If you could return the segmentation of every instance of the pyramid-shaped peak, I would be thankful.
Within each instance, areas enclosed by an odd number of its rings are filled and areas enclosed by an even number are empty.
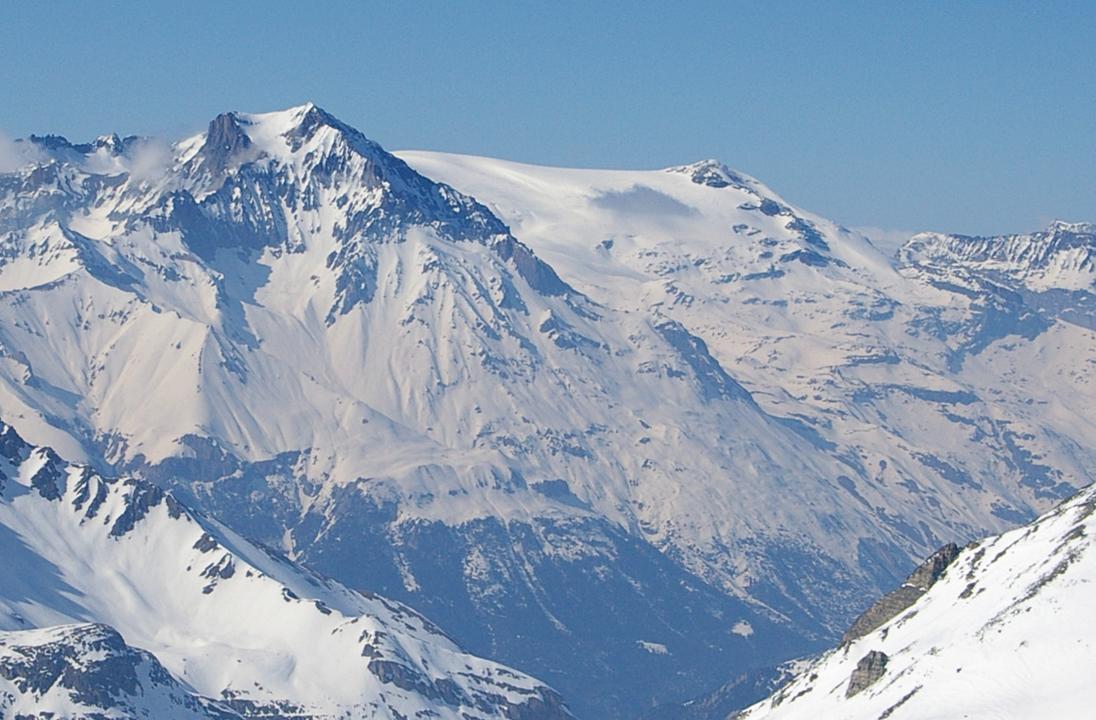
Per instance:
[[[336,138],[342,138],[360,152],[375,153],[379,146],[352,127],[344,123],[312,102],[281,110],[262,113],[226,112],[217,116],[210,122],[202,144],[202,155],[208,168],[218,173],[235,164],[262,154],[278,156],[296,152],[302,145],[318,136],[322,131],[327,130]]]
[[[358,131],[311,101],[306,103],[281,110],[261,113],[243,113],[239,112],[229,113],[238,123],[247,128],[253,139],[258,135],[271,136],[287,136],[314,131],[317,127],[326,126],[350,134],[361,135]]]
[[[263,152],[279,155],[287,148],[294,153],[304,144],[327,131],[331,138],[340,138],[359,151],[372,155],[382,148],[355,128],[340,120],[313,102],[308,102],[282,110],[262,113],[231,112],[220,115],[211,123],[206,143],[216,148],[233,147],[237,151],[253,143]],[[234,144],[233,140],[242,136],[247,139]]]

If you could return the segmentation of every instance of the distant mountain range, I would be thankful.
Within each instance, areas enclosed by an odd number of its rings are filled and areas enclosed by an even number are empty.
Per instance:
[[[149,139],[108,136],[84,145],[53,136],[17,141],[24,165],[0,176],[0,414],[21,436],[100,477],[122,476],[171,493],[191,516],[285,563],[286,573],[328,577],[349,588],[343,617],[384,617],[391,603],[360,605],[374,592],[415,608],[463,648],[530,673],[556,687],[578,718],[630,718],[829,645],[856,616],[937,548],[1024,523],[1089,482],[1096,467],[1094,388],[1093,226],[1058,223],[1043,232],[1000,239],[917,234],[891,256],[869,238],[794,207],[759,182],[712,160],[653,172],[568,170],[433,153],[391,153],[313,104],[272,114],[220,114],[202,134],[166,146]],[[478,682],[430,654],[460,652],[430,626],[411,620],[417,650],[401,660],[413,673],[348,684],[335,705],[282,682],[287,673],[237,655],[250,677],[195,670],[196,682],[166,655],[181,641],[128,629],[98,608],[0,626],[14,633],[0,648],[107,648],[136,673],[168,674],[162,700],[208,713],[229,712],[244,679],[256,702],[300,703],[300,715],[330,716],[361,701],[426,712],[566,713],[557,695],[523,675],[495,706],[476,701]],[[53,521],[16,533],[31,549]],[[401,701],[376,700],[371,689],[396,683]],[[459,699],[436,687],[449,677],[461,688]]]

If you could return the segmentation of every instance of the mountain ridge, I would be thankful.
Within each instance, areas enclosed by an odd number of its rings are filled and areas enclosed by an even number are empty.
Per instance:
[[[68,465],[51,451],[26,444],[9,425],[0,423],[0,546],[13,567],[0,596],[0,679],[13,683],[0,694],[0,711],[66,712],[69,701],[84,714],[123,712],[128,717],[249,717],[284,714],[317,720],[370,712],[390,717],[428,711],[436,717],[571,717],[554,691],[510,669],[465,654],[433,624],[408,608],[378,596],[363,596],[307,571],[186,508],[166,492],[141,480],[104,478],[85,466]],[[123,634],[142,649],[125,644]]]
[[[759,182],[712,161],[649,172],[573,171],[410,152],[401,160],[321,110],[307,105],[272,114],[222,114],[208,129],[138,164],[139,141],[103,144],[82,161],[67,150],[44,164],[0,176],[0,350],[0,410],[37,442],[103,470],[148,478],[245,534],[357,589],[380,591],[425,611],[467,648],[533,672],[562,690],[580,714],[614,718],[698,693],[724,679],[724,667],[748,672],[819,647],[933,548],[1027,518],[1079,484],[1096,462],[1085,448],[1084,377],[1056,382],[1039,404],[1025,405],[986,368],[991,361],[1025,378],[1037,351],[1060,359],[1093,341],[1060,308],[1036,307],[980,280],[962,293],[929,277],[938,266],[896,266],[864,237],[791,205]]]

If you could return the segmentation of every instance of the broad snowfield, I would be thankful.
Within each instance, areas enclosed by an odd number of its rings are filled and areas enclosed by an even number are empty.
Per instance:
[[[1029,525],[964,547],[939,580],[908,609],[870,633],[829,652],[800,671],[799,676],[768,699],[738,716],[739,720],[860,719],[932,720],[950,718],[1025,720],[1036,718],[1075,720],[1092,717],[1090,669],[1096,664],[1096,633],[1091,616],[1096,603],[1096,554],[1092,549],[1096,526],[1096,489],[1090,488]],[[862,678],[863,688],[849,696],[851,678],[868,653],[883,653],[880,671]]]
[[[30,441],[107,475],[131,476],[172,491],[214,523],[358,591],[382,593],[421,611],[469,651],[528,671],[562,691],[580,716],[617,719],[703,692],[733,676],[827,646],[855,614],[943,542],[967,540],[1025,522],[1088,482],[1096,468],[1092,415],[1094,355],[1091,226],[1058,224],[1041,233],[994,240],[919,234],[890,257],[864,236],[794,207],[761,183],[713,161],[649,172],[567,170],[432,153],[392,153],[312,104],[270,114],[224,113],[202,133],[174,144],[108,136],[82,146],[53,136],[19,141],[29,163],[0,175],[0,415]]]

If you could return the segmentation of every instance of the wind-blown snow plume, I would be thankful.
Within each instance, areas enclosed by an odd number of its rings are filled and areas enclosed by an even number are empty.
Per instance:
[[[16,171],[32,163],[40,161],[42,157],[30,143],[13,141],[10,137],[0,131],[0,173],[7,173]]]

